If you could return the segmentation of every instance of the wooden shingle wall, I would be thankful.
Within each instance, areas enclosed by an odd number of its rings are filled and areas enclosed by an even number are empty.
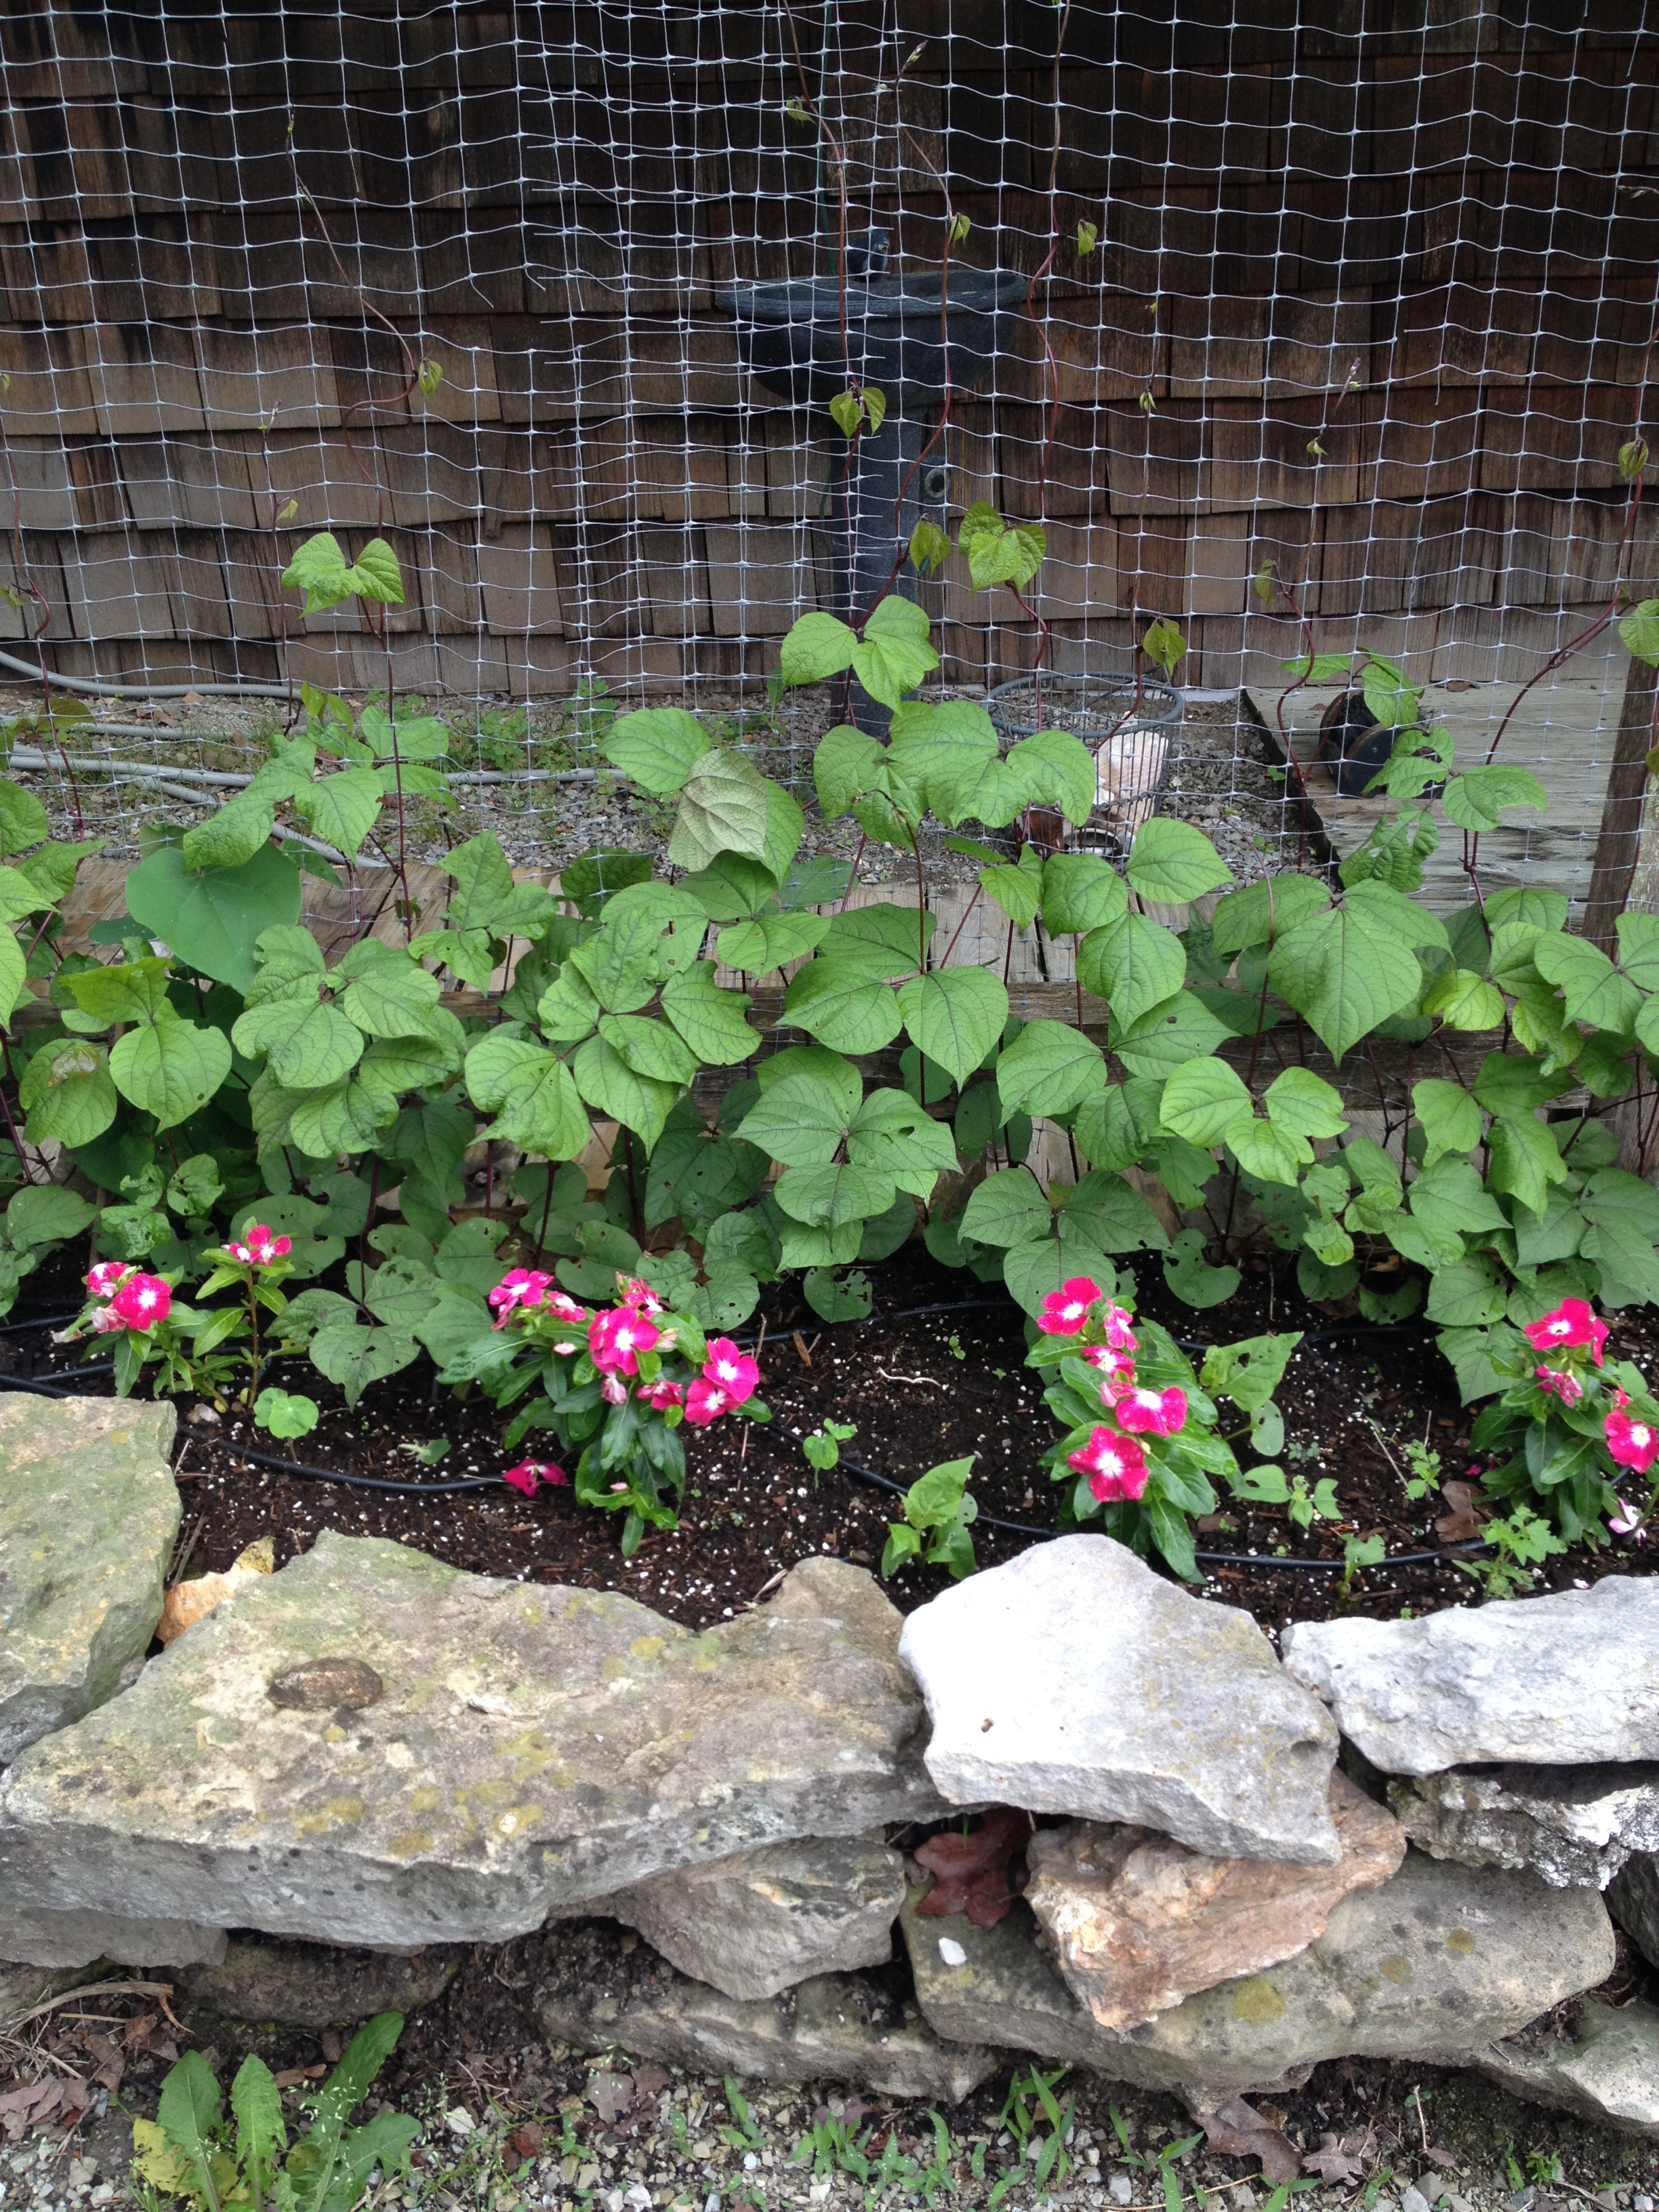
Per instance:
[[[15,485],[3,584],[18,550],[55,609],[50,644],[69,673],[272,676],[283,634],[301,673],[369,684],[381,665],[352,608],[301,622],[276,574],[300,537],[331,526],[350,549],[384,529],[404,560],[410,592],[392,624],[404,679],[469,690],[565,691],[582,672],[643,688],[761,678],[793,617],[828,593],[823,516],[841,434],[746,380],[713,295],[722,282],[820,269],[835,168],[787,107],[800,94],[789,34],[839,125],[857,226],[887,223],[905,260],[936,263],[950,216],[969,218],[961,259],[1037,271],[1056,235],[1042,332],[1028,324],[982,387],[955,396],[947,440],[958,506],[980,497],[1049,526],[1042,600],[1060,659],[1127,645],[1128,600],[1187,624],[1197,684],[1259,679],[1294,645],[1290,624],[1258,611],[1249,582],[1265,560],[1300,580],[1323,647],[1370,641],[1435,678],[1524,674],[1613,584],[1625,514],[1618,449],[1635,431],[1659,283],[1659,53],[1640,0],[1593,0],[1558,33],[1522,0],[1129,0],[1116,10],[1080,0],[729,0],[245,5],[122,12],[46,4],[0,14],[0,405]],[[1030,661],[1031,627],[953,577],[927,587],[956,679],[996,682]],[[443,371],[435,392],[404,398],[399,351],[378,314]],[[1640,512],[1623,559],[1637,591],[1656,588],[1651,508]],[[24,617],[0,601],[0,640],[23,635]]]

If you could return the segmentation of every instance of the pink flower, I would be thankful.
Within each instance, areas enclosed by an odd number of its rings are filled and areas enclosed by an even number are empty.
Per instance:
[[[1633,1511],[1620,1496],[1616,1500],[1619,1510],[1617,1516],[1609,1518],[1608,1526],[1611,1534],[1631,1536],[1638,1543],[1647,1541],[1647,1531],[1643,1516]]]
[[[1630,1403],[1629,1395],[1621,1388],[1615,1386],[1612,1398],[1612,1403],[1614,1410],[1621,1410]]]
[[[86,1277],[86,1287],[94,1296],[103,1298],[111,1297],[128,1271],[128,1263],[111,1261],[94,1264]]]
[[[1591,1346],[1595,1364],[1602,1364],[1602,1347],[1609,1333],[1607,1325],[1595,1316],[1587,1300],[1569,1297],[1553,1312],[1525,1327],[1524,1333],[1534,1347],[1542,1352],[1552,1348],[1584,1345]]]
[[[555,1463],[538,1462],[528,1459],[502,1472],[502,1480],[527,1496],[533,1495],[539,1483],[544,1482],[555,1486],[567,1484],[568,1478],[564,1469]]]
[[[574,1323],[585,1323],[590,1319],[586,1310],[574,1299],[562,1291],[551,1292],[544,1300],[545,1306],[557,1317]]]
[[[619,1275],[617,1279],[619,1288],[617,1303],[645,1314],[653,1314],[664,1310],[663,1303],[648,1284],[639,1279],[624,1278]]]
[[[664,1411],[684,1403],[684,1394],[681,1386],[665,1377],[659,1377],[656,1382],[636,1391],[636,1397],[656,1411]]]
[[[1614,1410],[1605,1417],[1605,1430],[1608,1450],[1615,1462],[1639,1473],[1646,1473],[1659,1453],[1659,1431],[1646,1422],[1633,1420],[1625,1411]]]
[[[704,1380],[722,1389],[732,1404],[744,1403],[753,1394],[758,1384],[760,1372],[756,1360],[740,1352],[733,1340],[722,1337],[712,1340],[708,1346],[708,1358],[702,1373]]]
[[[1108,1346],[1115,1350],[1133,1352],[1139,1347],[1130,1326],[1132,1317],[1127,1311],[1109,1301],[1103,1305],[1101,1317]]]
[[[229,1242],[225,1248],[230,1257],[242,1264],[251,1264],[253,1256],[247,1245],[240,1242]]]
[[[234,1249],[238,1256],[261,1266],[272,1264],[276,1260],[287,1256],[291,1252],[291,1239],[285,1236],[276,1236],[269,1227],[257,1223],[249,1225],[245,1233],[245,1244]]]
[[[605,1373],[635,1374],[638,1370],[637,1352],[654,1347],[661,1334],[649,1318],[626,1307],[595,1316],[589,1327],[589,1350],[595,1366]]]
[[[1038,1325],[1049,1335],[1068,1335],[1077,1334],[1084,1325],[1091,1305],[1103,1296],[1099,1286],[1090,1279],[1082,1277],[1067,1279],[1058,1291],[1047,1294],[1042,1303]]]
[[[619,1376],[613,1373],[605,1375],[600,1384],[602,1396],[607,1403],[616,1406],[625,1404],[628,1397],[627,1387]]]
[[[1116,1400],[1114,1411],[1123,1429],[1133,1433],[1171,1436],[1183,1428],[1187,1416],[1187,1399],[1180,1387],[1170,1386],[1161,1391],[1142,1387],[1128,1390]]]
[[[168,1316],[172,1303],[172,1291],[168,1284],[161,1278],[137,1272],[119,1286],[111,1301],[111,1310],[126,1327],[143,1333]]]
[[[125,1328],[126,1324],[120,1315],[107,1304],[95,1310],[91,1320],[92,1333],[100,1334],[118,1333]]]
[[[1535,1377],[1541,1390],[1547,1395],[1553,1395],[1559,1398],[1564,1406],[1571,1407],[1583,1396],[1583,1387],[1577,1378],[1566,1370],[1558,1370],[1540,1364],[1534,1370]]]
[[[1068,1465],[1089,1476],[1091,1493],[1100,1502],[1139,1499],[1146,1488],[1149,1473],[1144,1450],[1138,1442],[1104,1426],[1096,1426],[1085,1447],[1068,1455]]]
[[[684,1417],[690,1425],[709,1425],[734,1402],[728,1391],[702,1376],[691,1381],[687,1389]]]
[[[545,1272],[515,1268],[488,1293],[488,1304],[499,1310],[500,1316],[494,1326],[498,1329],[505,1326],[516,1309],[540,1305],[551,1285],[552,1277]]]
[[[1120,1394],[1134,1387],[1135,1376],[1133,1358],[1129,1353],[1115,1350],[1109,1346],[1091,1348],[1084,1355],[1085,1361],[1101,1371],[1103,1379],[1100,1387],[1102,1401],[1109,1407],[1114,1404]]]

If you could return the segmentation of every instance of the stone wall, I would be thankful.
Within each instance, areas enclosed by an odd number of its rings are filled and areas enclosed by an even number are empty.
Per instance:
[[[435,1996],[460,1944],[533,1936],[538,2013],[550,2038],[660,2060],[956,2100],[1019,2051],[1217,2107],[1241,2092],[1294,2087],[1323,2058],[1395,2056],[1474,2066],[1533,2100],[1659,2136],[1659,2008],[1596,1998],[1615,1964],[1615,1925],[1659,1964],[1659,1583],[1615,1577],[1581,1591],[1393,1623],[1352,1620],[1288,1630],[1282,1659],[1248,1614],[1188,1596],[1103,1536],[1064,1537],[955,1587],[903,1621],[867,1573],[834,1559],[800,1562],[766,1606],[697,1635],[620,1595],[480,1579],[396,1544],[331,1534],[146,1658],[179,1511],[166,1462],[172,1411],[93,1401],[0,1403],[0,1718],[10,1764],[0,1785],[0,1956],[21,1967],[166,1966],[190,1996],[225,2016],[320,2024]],[[355,1947],[349,1963],[319,1977],[324,1944]]]

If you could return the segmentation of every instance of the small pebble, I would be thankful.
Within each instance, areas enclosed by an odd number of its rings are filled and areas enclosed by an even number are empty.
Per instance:
[[[1107,2193],[1113,2203],[1121,2207],[1127,2207],[1133,2202],[1133,2188],[1129,2176],[1122,2172],[1112,2173],[1107,2183]]]
[[[1414,2184],[1407,2184],[1401,2192],[1400,2202],[1402,2212],[1431,2212],[1430,2201]]]
[[[1650,2194],[1639,2192],[1632,2197],[1632,2212],[1655,2212],[1655,2200]]]
[[[943,1963],[952,1968],[960,1968],[967,1964],[967,1954],[963,1945],[953,1938],[941,1937],[939,1941],[939,1952]]]

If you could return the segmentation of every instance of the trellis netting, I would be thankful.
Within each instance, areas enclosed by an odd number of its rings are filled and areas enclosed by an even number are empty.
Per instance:
[[[1650,514],[1620,455],[1647,427],[1659,248],[1658,51],[1638,0],[1403,5],[1401,0],[756,0],[756,4],[168,5],[47,5],[5,14],[0,404],[13,486],[0,672],[25,697],[36,653],[98,704],[74,757],[172,766],[173,787],[82,784],[129,847],[139,819],[210,798],[283,719],[290,679],[362,695],[386,680],[443,704],[463,774],[563,775],[563,783],[457,783],[446,821],[459,831],[509,806],[521,857],[574,850],[605,716],[650,696],[708,709],[798,772],[829,702],[766,694],[781,635],[804,609],[839,604],[848,438],[823,403],[872,282],[938,303],[939,270],[1010,279],[942,380],[918,353],[885,356],[891,437],[911,424],[909,497],[952,530],[975,501],[1044,528],[1047,556],[1029,592],[974,591],[960,556],[913,589],[936,619],[941,684],[977,693],[1046,665],[1076,675],[1127,668],[1149,620],[1180,626],[1189,702],[1163,803],[1194,815],[1243,870],[1276,866],[1301,827],[1271,778],[1284,662],[1304,645],[1397,660],[1467,748],[1486,745],[1517,687],[1652,574]],[[1504,744],[1551,792],[1492,860],[1586,896],[1619,722],[1626,659],[1611,622],[1526,696]],[[353,603],[308,618],[278,579],[296,544],[326,527],[351,551],[378,532],[397,549],[407,591],[384,653]],[[819,386],[757,374],[752,288],[793,284]],[[1378,805],[1316,787],[1314,804],[1338,848]],[[1330,684],[1295,693],[1284,720],[1304,733],[1335,694]]]

